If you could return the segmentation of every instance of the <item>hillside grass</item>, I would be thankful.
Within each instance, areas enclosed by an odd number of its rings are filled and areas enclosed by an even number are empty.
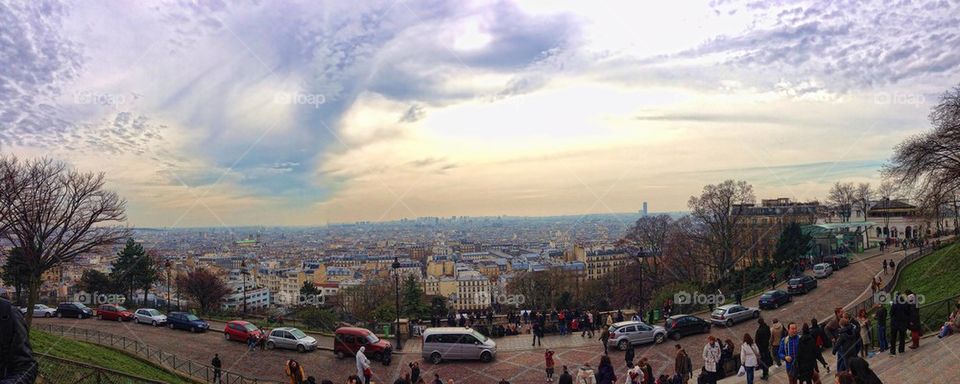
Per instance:
[[[926,303],[931,303],[958,295],[960,290],[960,241],[952,243],[929,255],[909,265],[903,270],[896,286],[896,292],[902,292],[908,289],[919,295],[923,295]]]
[[[31,345],[35,354],[44,354],[106,368],[113,370],[148,379],[177,384],[192,384],[194,383],[137,358],[106,347],[56,336],[33,328],[30,332]]]

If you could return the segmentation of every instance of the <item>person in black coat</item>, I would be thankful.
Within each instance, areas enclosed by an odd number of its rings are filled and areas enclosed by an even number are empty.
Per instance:
[[[856,384],[882,384],[882,382],[876,374],[869,368],[869,364],[863,359],[857,356],[853,356],[849,361],[850,372],[852,375]]]
[[[890,312],[890,326],[891,330],[890,341],[890,354],[895,356],[898,350],[901,354],[905,351],[906,337],[906,329],[911,315],[911,311],[906,301],[905,297],[899,294],[895,294],[893,303]]]
[[[625,352],[624,358],[625,360],[626,366],[628,367],[632,366],[634,358],[635,358],[635,352],[633,344],[629,345]]]
[[[805,324],[797,348],[797,359],[795,365],[795,375],[799,383],[812,383],[817,372],[818,372],[817,364],[818,356],[820,360],[824,359],[820,355],[819,348],[816,344],[815,336],[812,333],[808,325]]]
[[[758,318],[758,329],[756,330],[754,339],[757,347],[758,347],[762,373],[761,380],[767,380],[769,373],[769,367],[773,362],[770,350],[770,342],[771,334],[769,326],[765,322],[763,318]]]
[[[562,368],[562,372],[559,378],[558,384],[573,384],[573,380],[572,376],[569,372],[567,366],[564,365]]]
[[[845,371],[850,357],[856,356],[858,352],[857,346],[859,335],[854,326],[851,326],[848,319],[844,318],[840,322],[841,329],[837,332],[839,336],[834,344],[833,354],[837,356],[837,372]]]
[[[33,357],[25,322],[20,311],[5,299],[0,299],[0,384],[33,384],[37,377],[37,364]]]

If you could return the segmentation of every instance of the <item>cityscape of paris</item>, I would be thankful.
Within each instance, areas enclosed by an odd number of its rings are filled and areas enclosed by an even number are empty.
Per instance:
[[[960,3],[947,0],[709,0],[588,2],[573,0],[314,0],[0,0],[0,384],[100,383],[333,384],[716,384],[941,384],[960,383],[960,176]]]

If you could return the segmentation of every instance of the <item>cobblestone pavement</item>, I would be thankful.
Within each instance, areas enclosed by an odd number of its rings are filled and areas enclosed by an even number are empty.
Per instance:
[[[94,320],[54,319],[35,319],[37,324],[54,324],[112,332],[116,334],[137,339],[147,344],[167,349],[197,362],[208,363],[214,353],[220,353],[225,369],[261,379],[282,380],[283,363],[292,357],[303,363],[308,374],[321,378],[330,378],[337,382],[355,372],[353,359],[337,360],[330,351],[321,350],[302,354],[291,351],[271,351],[247,353],[242,343],[225,341],[219,331],[197,334],[129,323],[120,323]],[[582,338],[576,334],[565,336],[548,336],[543,339],[543,347],[530,347],[530,335],[496,339],[499,352],[493,363],[466,362],[444,363],[437,366],[423,362],[419,354],[419,341],[407,342],[404,352],[396,355],[390,367],[374,363],[376,382],[392,382],[399,375],[407,371],[407,362],[421,361],[423,375],[429,379],[437,372],[443,379],[456,378],[458,383],[493,383],[505,378],[513,383],[528,383],[544,381],[543,351],[547,347],[556,350],[557,375],[563,365],[569,366],[572,373],[585,362],[595,367],[603,351],[599,340]],[[806,295],[796,297],[794,302],[776,310],[764,311],[763,316],[769,320],[779,318],[782,322],[807,321],[814,317],[822,320],[831,314],[834,307],[844,306],[865,293],[871,278],[882,270],[881,259],[893,259],[898,262],[905,256],[902,250],[878,255],[875,249],[861,256],[859,261],[821,281],[818,288]],[[696,369],[701,366],[701,351],[706,335],[694,335],[675,342],[670,340],[660,345],[639,346],[636,350],[636,359],[647,357],[656,373],[673,374],[674,344],[680,344],[689,352]],[[749,321],[730,327],[713,327],[711,334],[722,339],[732,339],[738,347],[744,333],[754,334],[756,323]],[[622,351],[611,351],[610,355],[619,374],[625,371]],[[960,363],[960,358],[942,356],[944,360],[955,362],[954,373]],[[749,306],[757,306],[757,298],[750,298],[742,303]],[[320,343],[330,343],[329,338],[320,338]],[[771,382],[778,382],[780,375],[775,374]]]

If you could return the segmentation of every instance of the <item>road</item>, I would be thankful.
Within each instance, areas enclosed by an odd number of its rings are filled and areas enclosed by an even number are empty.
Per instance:
[[[220,333],[214,331],[198,334],[130,323],[121,323],[88,319],[35,319],[35,324],[53,324],[112,333],[141,341],[198,362],[208,364],[214,353],[219,353],[225,369],[261,379],[283,380],[283,362],[292,358],[301,362],[309,375],[339,382],[355,371],[353,359],[337,360],[330,351],[320,350],[303,354],[292,351],[247,352],[245,344],[225,341]],[[405,352],[395,356],[394,363],[387,367],[375,363],[373,368],[377,382],[392,382],[400,374],[406,372],[407,362],[421,361],[423,374],[429,379],[436,371],[443,379],[456,378],[458,383],[492,383],[504,378],[513,383],[530,383],[543,380],[543,348],[531,348],[529,336],[515,336],[496,339],[500,349],[496,361],[486,364],[475,362],[446,363],[436,366],[423,362],[418,354],[420,342],[412,341]],[[776,310],[763,311],[763,317],[769,321],[777,317],[781,322],[809,322],[811,318],[823,319],[832,314],[833,307],[842,307],[859,297],[869,286],[870,279],[882,270],[881,259],[893,259],[898,262],[904,257],[904,251],[890,252],[874,257],[877,252],[872,250],[859,261],[825,279],[819,280],[819,287],[808,294],[795,297],[793,302]],[[557,351],[556,357],[558,374],[562,365],[568,365],[572,372],[586,361],[595,367],[602,352],[600,341],[582,338],[577,334],[568,336],[549,336],[544,338],[543,345]],[[669,340],[662,344],[641,346],[636,349],[636,358],[647,357],[657,374],[673,372],[674,345],[679,344],[689,352],[696,369],[702,365],[701,352],[706,335],[694,335],[676,342]],[[730,327],[714,327],[709,333],[721,339],[731,339],[738,348],[745,332],[753,335],[756,328],[755,321],[749,321]],[[622,351],[610,351],[617,373],[626,371]],[[757,306],[757,297],[742,301],[745,306]],[[330,343],[329,338],[321,338],[321,343]]]

